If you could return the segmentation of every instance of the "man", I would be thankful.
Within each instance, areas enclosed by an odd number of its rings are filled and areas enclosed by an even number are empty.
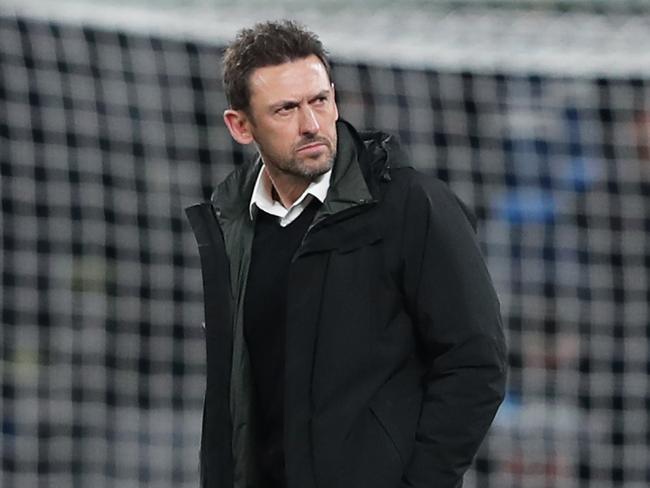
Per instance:
[[[339,118],[328,59],[318,38],[291,22],[266,22],[241,31],[224,55],[224,84],[230,107],[224,112],[225,123],[236,142],[257,145],[259,160],[236,169],[216,190],[211,202],[187,209],[199,246],[204,277],[207,351],[207,381],[201,449],[201,486],[212,488],[399,488],[457,488],[492,420],[504,392],[505,352],[498,302],[464,208],[441,182],[412,170],[393,138],[381,133],[360,134]]]

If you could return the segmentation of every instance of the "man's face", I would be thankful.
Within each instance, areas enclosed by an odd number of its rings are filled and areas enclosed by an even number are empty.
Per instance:
[[[310,181],[331,169],[336,153],[337,136],[335,122],[339,118],[334,96],[334,89],[323,65],[317,56],[312,56],[279,65],[259,68],[250,73],[249,83],[251,96],[247,126],[269,171],[291,176]]]

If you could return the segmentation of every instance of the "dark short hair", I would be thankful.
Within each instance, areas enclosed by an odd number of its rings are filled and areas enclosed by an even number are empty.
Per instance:
[[[305,58],[311,55],[317,56],[325,67],[328,76],[331,82],[330,66],[325,49],[316,35],[294,21],[284,20],[259,23],[250,28],[241,29],[234,41],[227,47],[223,57],[223,81],[226,97],[231,108],[237,110],[245,110],[249,108],[250,97],[249,76],[255,69],[268,66],[274,66]]]

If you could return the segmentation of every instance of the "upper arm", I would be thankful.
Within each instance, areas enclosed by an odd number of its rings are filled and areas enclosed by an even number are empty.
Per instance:
[[[486,266],[470,219],[471,213],[465,210],[455,195],[439,179],[419,178],[411,183],[405,208],[403,241],[402,245],[404,290],[408,307],[424,346],[432,355],[437,355],[464,342],[477,338],[486,339],[499,349],[499,355],[503,355],[504,342],[500,318],[499,302]]]

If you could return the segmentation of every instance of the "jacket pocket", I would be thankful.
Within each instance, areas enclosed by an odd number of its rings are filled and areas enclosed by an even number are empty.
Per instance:
[[[363,226],[365,227],[358,228],[345,234],[341,233],[337,234],[338,241],[336,249],[341,254],[345,254],[362,247],[372,245],[382,240],[382,237],[374,226]]]
[[[315,454],[314,463],[317,488],[357,488],[362,487],[385,488],[393,488],[397,486],[402,476],[404,468],[398,451],[379,420],[372,410],[366,407],[357,418],[351,431],[334,443],[329,439],[325,440],[326,432],[320,429],[320,435],[314,439]],[[328,449],[323,448],[329,443]]]
[[[420,382],[420,375],[415,364],[404,368],[389,380],[377,393],[370,402],[369,408],[372,413],[397,452],[403,467],[408,464],[414,449],[416,432],[422,405],[423,392]]]
[[[314,465],[318,488],[346,488],[351,487],[396,488],[414,451],[415,436],[421,408],[422,396],[419,368],[414,359],[382,385],[371,399],[355,413],[340,408],[325,415],[314,417],[312,426],[313,432]]]
[[[387,442],[394,451],[399,460],[402,467],[405,467],[405,463],[402,452],[403,450],[398,447],[390,432],[375,410],[371,405],[369,410],[377,425],[385,437]]]
[[[401,466],[405,468],[405,461],[403,457],[403,453],[404,449],[399,447],[385,423],[380,417],[376,410],[373,406],[369,406],[369,410],[381,431],[385,437],[388,443],[395,452],[396,455],[399,459]]]
[[[315,252],[334,251],[343,254],[347,253],[359,248],[370,245],[382,240],[382,228],[374,214],[367,213],[355,218],[351,218],[342,222],[338,222],[334,225],[324,226],[310,233],[308,233],[299,252],[299,256]]]

